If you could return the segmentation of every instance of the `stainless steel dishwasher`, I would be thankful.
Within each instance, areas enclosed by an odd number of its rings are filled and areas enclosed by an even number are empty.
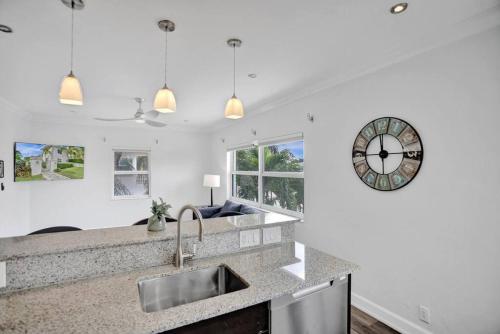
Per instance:
[[[350,330],[350,275],[344,277],[302,290],[290,295],[287,295],[271,300],[270,306],[271,326],[271,334],[348,334]]]

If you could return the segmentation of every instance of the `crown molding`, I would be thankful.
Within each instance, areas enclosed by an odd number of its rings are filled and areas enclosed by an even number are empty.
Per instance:
[[[23,110],[14,104],[2,97],[0,97],[0,111],[3,111],[8,112],[18,117],[22,118],[26,120],[31,120],[32,118],[32,114]]]
[[[314,83],[309,85],[297,87],[286,92],[273,97],[268,98],[261,102],[248,107],[246,119],[251,118],[263,113],[282,107],[332,88],[368,75],[378,72],[391,66],[408,60],[436,49],[441,48],[495,28],[500,25],[500,4],[495,6],[481,12],[469,18],[449,27],[445,33],[446,38],[429,43],[426,47],[408,53],[397,55],[391,59],[381,64],[364,69],[358,69],[347,74],[334,77]],[[222,121],[217,121],[211,127],[211,134],[233,126]]]

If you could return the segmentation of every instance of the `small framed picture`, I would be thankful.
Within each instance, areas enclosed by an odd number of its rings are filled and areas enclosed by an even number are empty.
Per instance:
[[[0,178],[4,178],[4,161],[2,160],[0,160]]]

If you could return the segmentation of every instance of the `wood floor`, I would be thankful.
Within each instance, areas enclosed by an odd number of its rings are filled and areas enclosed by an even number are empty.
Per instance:
[[[353,306],[351,306],[351,334],[401,334],[376,319],[361,311]]]

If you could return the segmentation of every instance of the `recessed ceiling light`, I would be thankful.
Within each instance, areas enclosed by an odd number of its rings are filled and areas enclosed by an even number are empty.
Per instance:
[[[257,74],[253,73],[249,73],[251,74],[248,74],[248,77],[253,79],[257,77]]]
[[[403,12],[407,9],[408,5],[408,3],[400,3],[391,7],[390,12],[393,14],[399,14]]]
[[[12,28],[11,28],[8,26],[0,24],[0,31],[6,33],[11,33],[13,32]]]

